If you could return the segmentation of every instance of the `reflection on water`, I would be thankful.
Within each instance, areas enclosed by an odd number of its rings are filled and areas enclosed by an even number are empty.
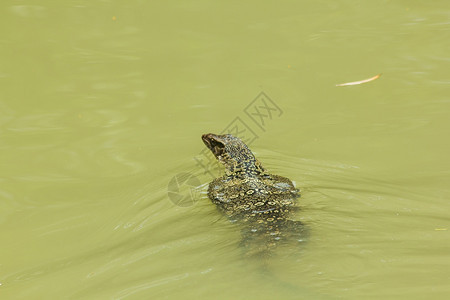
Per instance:
[[[196,298],[360,299],[372,294],[373,298],[445,299],[449,292],[449,187],[448,45],[447,8],[421,3],[361,3],[349,0],[336,3],[284,4],[246,2],[239,5],[198,2],[154,4],[139,1],[86,3],[41,1],[38,5],[2,2],[2,29],[1,42],[0,101],[0,293],[7,299],[52,298]],[[291,178],[303,192],[294,219],[308,226],[308,239],[299,249],[289,245],[264,261],[245,259],[241,245],[241,228],[220,214],[204,193],[210,177],[195,161],[203,147],[199,137],[203,132],[220,132],[239,116],[244,123],[253,124],[251,119],[245,119],[247,106],[263,90],[283,113],[266,127],[255,126],[252,149],[270,172]],[[190,205],[176,205],[168,198],[168,182],[180,173],[194,174],[199,182]],[[383,72],[383,77],[365,85],[336,88],[334,84]]]

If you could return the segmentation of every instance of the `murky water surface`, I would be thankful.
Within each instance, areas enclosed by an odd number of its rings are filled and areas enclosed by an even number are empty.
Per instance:
[[[75,1],[1,1],[0,25],[0,293],[2,299],[270,299],[446,299],[450,293],[450,106],[450,6],[448,1],[333,1],[298,2],[254,1],[239,2],[183,1],[162,2],[136,1]],[[200,137],[205,132],[227,132],[243,135],[268,171],[291,178],[302,191],[296,218],[309,226],[309,236],[295,247],[283,248],[267,260],[248,259],[242,254],[240,228],[223,217],[205,195],[208,182],[220,172],[210,161]],[[366,79],[381,73],[380,79],[364,84],[338,88],[336,84]]]

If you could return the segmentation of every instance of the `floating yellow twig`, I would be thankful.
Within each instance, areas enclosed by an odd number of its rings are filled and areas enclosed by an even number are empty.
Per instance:
[[[336,86],[346,86],[357,85],[365,83],[378,79],[381,75],[381,73],[380,73],[368,79],[352,82],[344,83],[340,84],[336,84]]]

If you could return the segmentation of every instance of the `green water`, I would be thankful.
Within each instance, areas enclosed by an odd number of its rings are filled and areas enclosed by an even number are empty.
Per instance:
[[[450,104],[450,6],[448,1],[285,1],[227,1],[222,3],[210,1],[6,1],[0,3],[0,298],[5,299],[359,299],[446,299],[450,293]],[[257,157],[270,172],[291,178],[302,191],[301,211],[294,217],[307,225],[311,233],[299,248],[282,249],[266,262],[245,259],[239,246],[240,228],[223,217],[205,195],[206,185],[219,171],[210,168],[200,135],[225,131],[245,135]],[[361,85],[338,87],[334,85],[368,78],[381,73],[380,79]],[[187,183],[173,181],[183,178],[182,173],[193,175]]]

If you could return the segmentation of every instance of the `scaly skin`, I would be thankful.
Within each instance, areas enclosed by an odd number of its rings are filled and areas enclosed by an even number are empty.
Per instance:
[[[242,229],[244,239],[242,243],[254,253],[265,254],[280,242],[293,239],[302,240],[304,233],[304,227],[301,222],[288,219],[292,212],[296,210],[296,199],[300,196],[299,191],[289,179],[278,175],[272,175],[265,171],[261,164],[254,156],[248,147],[238,138],[231,135],[217,135],[209,133],[202,136],[202,140],[215,156],[225,167],[225,175],[212,181],[208,189],[208,197],[231,219],[245,225]]]

